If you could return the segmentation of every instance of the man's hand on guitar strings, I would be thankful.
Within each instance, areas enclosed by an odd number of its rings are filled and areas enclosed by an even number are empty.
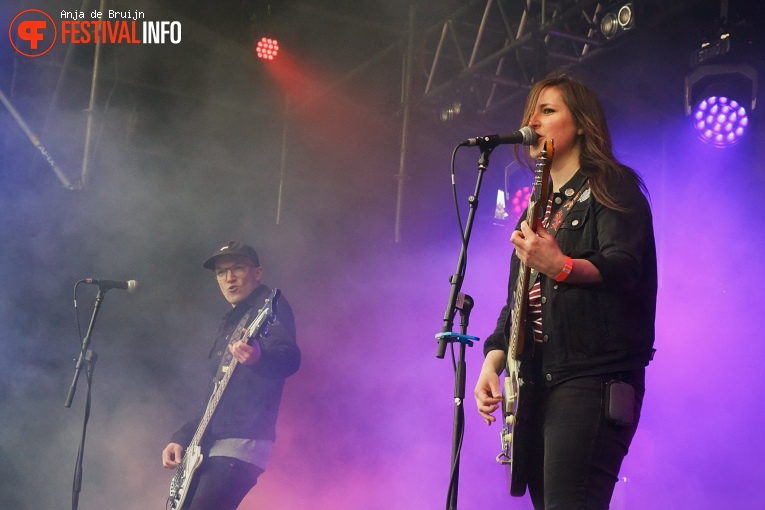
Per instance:
[[[174,443],[169,443],[163,451],[162,454],[162,463],[163,467],[168,468],[174,468],[178,467],[182,458],[182,454],[183,448],[180,444]]]
[[[259,343],[254,340],[252,346],[244,342],[236,342],[229,345],[229,349],[235,359],[240,363],[244,365],[252,365],[259,361],[261,356],[261,351]]]

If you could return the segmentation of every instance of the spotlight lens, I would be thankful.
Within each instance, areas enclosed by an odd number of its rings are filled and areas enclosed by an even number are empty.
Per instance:
[[[628,3],[621,7],[618,12],[618,22],[621,27],[626,30],[632,28],[634,21],[632,5]]]
[[[616,15],[612,12],[605,15],[601,21],[600,25],[601,33],[608,39],[612,37],[616,34],[618,27],[618,23]]]
[[[705,142],[719,148],[726,147],[737,143],[746,132],[748,121],[746,109],[733,100],[723,96],[717,97],[713,96],[699,102],[693,115],[693,125],[700,139]]]
[[[516,218],[520,217],[520,215],[527,207],[529,198],[531,194],[531,189],[529,186],[525,186],[516,190],[511,201],[512,205],[512,210]]]
[[[265,60],[273,60],[276,55],[277,55],[279,50],[278,41],[274,39],[266,37],[262,37],[256,44],[255,49],[258,58]]]

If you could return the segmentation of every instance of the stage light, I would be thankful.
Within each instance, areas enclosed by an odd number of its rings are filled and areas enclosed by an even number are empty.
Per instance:
[[[701,101],[696,107],[694,114],[694,127],[697,133],[702,140],[717,147],[725,147],[737,143],[746,132],[749,122],[746,109],[735,100],[722,96],[712,96]]]
[[[685,114],[691,117],[695,131],[701,140],[716,147],[722,148],[736,144],[746,133],[750,122],[750,116],[756,105],[758,78],[756,70],[747,64],[700,65],[685,78]]]
[[[276,39],[266,37],[262,37],[255,45],[255,51],[258,58],[265,60],[272,60],[278,55],[279,49],[279,45]]]
[[[494,216],[494,225],[504,225],[505,221],[508,216],[506,209],[505,193],[503,190],[499,189],[497,193]]]
[[[493,216],[493,224],[499,226],[514,227],[519,219],[526,211],[532,191],[532,186],[528,182],[533,178],[530,172],[524,171],[524,167],[517,161],[513,159],[504,169],[504,182],[502,188],[497,190],[497,194]]]
[[[601,34],[608,40],[620,35],[627,31],[632,29],[635,25],[635,12],[632,2],[629,2],[609,10],[601,17],[600,28]]]
[[[526,210],[532,190],[531,186],[522,186],[517,189],[511,194],[501,189],[497,190],[497,195],[493,220],[495,225],[502,226],[508,226],[509,221],[513,227]]]
[[[449,105],[444,107],[440,110],[439,117],[442,123],[452,122],[461,118],[463,114],[463,106],[461,101],[455,101]]]
[[[524,186],[515,190],[515,191],[510,199],[511,208],[510,208],[516,221],[527,208],[529,199],[532,191],[531,186]]]

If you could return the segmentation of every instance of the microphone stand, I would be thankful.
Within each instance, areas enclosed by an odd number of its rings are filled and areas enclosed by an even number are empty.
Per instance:
[[[89,349],[89,346],[95,322],[106,291],[100,286],[97,294],[91,319],[84,339],[81,347],[79,357],[76,363],[74,377],[65,401],[65,407],[70,408],[74,396],[78,379],[84,365],[86,369],[87,393],[83,426],[77,458],[74,478],[73,482],[72,509],[75,510],[78,508],[79,494],[81,490],[82,478],[82,467],[86,433],[89,419],[91,403],[91,383],[96,361],[98,356],[95,352]]]
[[[483,175],[489,164],[489,156],[498,143],[492,142],[479,144],[481,152],[478,163],[478,174],[474,193],[468,200],[470,205],[456,271],[450,278],[451,289],[444,317],[444,324],[441,333],[437,334],[438,343],[437,358],[444,358],[447,343],[460,342],[459,357],[455,367],[454,414],[451,471],[446,510],[457,510],[460,453],[464,434],[464,409],[463,405],[465,393],[465,358],[466,345],[472,347],[474,341],[479,341],[478,337],[467,335],[467,327],[469,320],[469,315],[474,303],[471,297],[460,292],[464,278],[468,246],[474,221]],[[452,333],[456,309],[460,309],[460,334]]]
[[[81,489],[82,481],[83,461],[85,441],[91,406],[91,386],[93,373],[98,356],[94,351],[88,350],[86,356],[86,370],[87,392],[84,418],[80,443],[77,456],[75,472],[73,481],[72,508],[74,510],[78,509],[79,496]]]
[[[464,414],[465,380],[466,366],[465,359],[466,345],[473,347],[473,341],[478,341],[479,337],[471,336],[466,334],[469,319],[469,315],[474,303],[473,299],[469,295],[462,294],[457,306],[460,310],[460,334],[450,333],[440,333],[437,338],[444,338],[449,342],[460,342],[458,361],[455,366],[454,411],[451,471],[446,505],[447,510],[456,510],[459,479],[459,466],[462,442],[464,435]]]

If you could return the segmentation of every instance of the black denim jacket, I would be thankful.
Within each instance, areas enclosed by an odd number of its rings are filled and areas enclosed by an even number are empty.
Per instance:
[[[301,361],[301,354],[296,342],[296,329],[292,309],[285,298],[281,297],[278,303],[275,323],[269,327],[268,335],[257,340],[261,348],[261,359],[253,365],[237,365],[204,436],[204,443],[217,439],[236,438],[274,440],[276,421],[285,379],[297,371]],[[204,402],[195,417],[180,428],[172,437],[171,441],[187,447],[195,433],[213,389],[213,380],[217,372],[222,355],[226,352],[229,337],[245,314],[252,309],[248,324],[254,319],[257,312],[263,305],[270,291],[268,287],[260,285],[246,299],[231,310],[221,320],[208,364],[209,382]]]
[[[628,212],[621,212],[602,206],[588,191],[584,192],[565,218],[556,235],[557,242],[564,254],[574,259],[588,259],[600,272],[603,282],[592,285],[580,285],[560,283],[544,275],[539,275],[542,291],[542,314],[544,343],[533,344],[531,328],[527,328],[526,346],[533,346],[542,356],[541,373],[535,375],[551,385],[579,376],[609,373],[645,367],[653,356],[657,283],[657,263],[651,211],[648,202],[638,185],[629,178],[612,184],[611,192]],[[508,318],[519,268],[519,260],[514,252],[511,259],[507,301],[500,314],[495,330],[484,343],[484,353],[498,349],[507,351]],[[586,178],[581,169],[560,190],[563,201],[577,191]],[[532,349],[526,348],[523,354],[528,355]]]

